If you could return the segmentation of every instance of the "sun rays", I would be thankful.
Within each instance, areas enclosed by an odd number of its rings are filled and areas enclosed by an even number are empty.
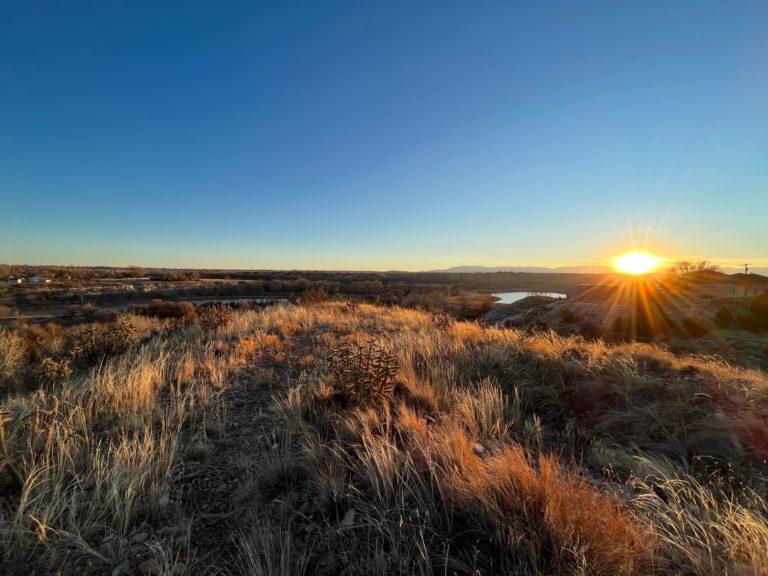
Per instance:
[[[655,271],[663,261],[663,258],[647,252],[639,251],[632,251],[617,257],[614,261],[614,267],[619,271],[626,274],[635,275],[640,275],[649,273]]]

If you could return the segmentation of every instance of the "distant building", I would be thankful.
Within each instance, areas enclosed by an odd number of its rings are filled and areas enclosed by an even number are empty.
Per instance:
[[[35,284],[46,283],[50,283],[51,281],[50,279],[45,277],[41,275],[34,275],[29,278],[29,282]]]

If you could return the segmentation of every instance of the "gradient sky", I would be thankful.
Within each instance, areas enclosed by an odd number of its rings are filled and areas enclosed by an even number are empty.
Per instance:
[[[246,268],[426,269],[461,264],[503,265],[592,263],[635,246],[675,258],[705,257],[724,264],[749,261],[768,265],[768,1],[613,2],[228,2],[104,0],[96,2],[3,2],[0,8],[0,262]]]

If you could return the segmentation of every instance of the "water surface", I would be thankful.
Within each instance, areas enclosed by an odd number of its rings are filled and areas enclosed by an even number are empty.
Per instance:
[[[561,299],[565,298],[567,296],[563,293],[547,292],[533,292],[530,291],[526,292],[504,292],[491,294],[500,299],[498,303],[501,304],[510,304],[518,301],[530,296],[544,296]]]

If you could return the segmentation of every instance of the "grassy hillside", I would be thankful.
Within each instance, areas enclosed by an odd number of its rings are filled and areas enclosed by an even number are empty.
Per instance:
[[[66,336],[42,348],[20,332],[0,331],[0,377],[7,391],[0,404],[0,571],[5,574],[538,574],[768,574],[768,512],[765,501],[768,478],[768,377],[700,357],[679,357],[648,344],[610,345],[538,332],[486,328],[412,310],[330,302],[305,306],[285,305],[180,323],[124,314],[110,330]],[[40,386],[29,390],[20,385],[34,355]]]

